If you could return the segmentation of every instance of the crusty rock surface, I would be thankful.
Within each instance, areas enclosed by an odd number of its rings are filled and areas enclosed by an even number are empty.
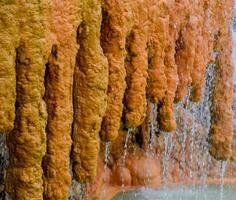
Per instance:
[[[0,134],[8,132],[13,129],[14,125],[15,112],[16,90],[16,71],[15,67],[16,53],[16,49],[19,43],[19,32],[18,19],[17,21],[18,15],[18,5],[17,1],[13,1],[10,3],[6,3],[0,2],[0,16],[1,14],[0,23],[0,47],[1,51],[0,58],[0,86],[1,84],[0,93]]]
[[[48,61],[46,65],[45,78],[45,93],[44,98],[47,105],[48,118],[46,127],[47,141],[47,150],[43,160],[44,178],[44,199],[59,200],[68,199],[69,189],[71,183],[70,164],[70,154],[72,141],[71,137],[71,133],[73,118],[73,105],[72,98],[73,76],[77,51],[78,51],[77,36],[77,28],[81,20],[80,12],[81,4],[79,1],[52,1],[45,11],[47,15],[47,28],[48,32],[47,39],[48,44],[52,51],[48,55]]]
[[[101,5],[99,0],[87,0],[83,2],[82,21],[78,29],[77,35],[78,43],[80,46],[77,56],[77,60],[75,68],[73,96],[74,94],[74,112],[73,135],[73,145],[72,154],[75,176],[80,183],[85,183],[89,182],[95,178],[96,174],[99,149],[99,131],[101,128],[102,118],[104,115],[106,107],[108,78],[108,64],[100,45],[100,27],[102,18],[101,13]]]
[[[217,24],[218,26],[216,39],[215,43],[215,50],[217,53],[215,64],[215,73],[213,90],[212,101],[212,115],[210,137],[210,151],[211,155],[217,159],[224,160],[230,159],[232,155],[233,126],[233,112],[232,108],[233,98],[233,69],[234,71],[232,60],[232,36],[231,29],[228,25],[231,20],[231,16],[233,5],[232,1],[229,0],[225,2],[219,2],[216,6],[216,20],[220,20],[221,23]],[[226,12],[218,12],[223,10]],[[230,13],[226,16],[225,13]]]
[[[20,200],[27,199],[32,199],[39,200],[43,199],[43,178],[42,159],[45,153],[46,147],[46,136],[45,131],[47,116],[46,106],[43,98],[45,89],[44,86],[44,76],[46,60],[45,59],[45,46],[46,42],[45,38],[46,34],[45,29],[45,25],[42,19],[42,3],[37,1],[33,1],[30,3],[19,3],[18,7],[19,23],[19,32],[20,42],[17,47],[16,67],[15,65],[17,75],[16,82],[16,117],[13,130],[7,135],[7,140],[10,156],[6,179],[6,191],[12,199]]]

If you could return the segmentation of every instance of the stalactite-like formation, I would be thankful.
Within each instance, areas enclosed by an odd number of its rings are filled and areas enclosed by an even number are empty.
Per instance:
[[[14,124],[15,112],[16,88],[16,75],[15,70],[16,48],[19,41],[19,35],[17,22],[16,17],[17,19],[18,8],[15,2],[7,4],[0,2],[0,13],[1,17],[0,22],[0,47],[1,51],[0,58],[0,113],[0,134],[5,133],[13,129]]]
[[[197,16],[196,23],[197,23],[196,27],[197,27],[195,34],[195,52],[194,59],[193,68],[191,72],[191,87],[192,89],[190,99],[194,102],[200,101],[203,91],[205,79],[205,76],[206,66],[210,61],[209,55],[213,54],[211,53],[212,49],[209,48],[210,39],[211,31],[212,33],[211,27],[212,19],[213,18],[209,17],[209,13],[211,13],[211,7],[208,5],[204,5],[204,1],[200,1],[197,6],[193,11],[193,13],[199,13]]]
[[[30,3],[19,4],[19,19],[20,35],[21,41],[17,49],[16,70],[17,77],[16,82],[17,85],[16,90],[17,94],[16,101],[16,112],[15,127],[9,134],[7,139],[10,157],[10,161],[7,173],[6,182],[6,190],[13,200],[18,200],[32,199],[39,200],[43,199],[43,171],[41,166],[44,153],[46,149],[46,137],[45,130],[47,117],[46,106],[43,100],[44,92],[44,74],[46,61],[44,49],[45,45],[45,25],[41,19],[42,15],[41,10],[43,5],[37,1],[34,1]]]
[[[188,93],[188,86],[190,85],[191,81],[191,71],[193,71],[193,67],[195,55],[195,45],[196,43],[195,38],[197,37],[196,32],[197,34],[197,16],[191,15],[190,16],[187,23],[187,24],[184,28],[180,33],[180,37],[179,42],[178,51],[175,56],[176,57],[176,61],[178,68],[178,72],[179,82],[176,93],[175,100],[177,102],[181,101]]]
[[[149,4],[150,6],[148,11],[149,15],[150,24],[149,31],[148,54],[148,95],[154,103],[160,102],[164,97],[167,90],[167,81],[165,73],[165,65],[164,61],[165,55],[165,50],[168,44],[169,22],[169,18],[167,14],[167,5],[163,2],[154,1],[150,1]]]
[[[157,126],[161,131],[170,132],[176,128],[174,112],[174,104],[182,101],[190,91],[190,100],[195,102],[200,101],[204,90],[206,64],[215,63],[215,68],[212,93],[210,144],[210,152],[216,159],[227,159],[231,157],[231,147],[233,132],[232,126],[233,66],[231,60],[232,49],[230,28],[233,0],[222,1],[218,0],[132,0],[79,0],[51,1],[47,0],[17,1],[0,1],[0,133],[7,133],[7,144],[9,148],[10,160],[6,181],[6,190],[14,200],[37,199],[67,199],[72,177],[83,183],[88,183],[96,176],[100,139],[113,142],[117,137],[120,129],[129,128],[142,129],[143,147],[147,150],[150,138],[149,122],[156,120]],[[70,162],[73,166],[73,172],[70,173]]]
[[[107,107],[105,115],[102,123],[102,127],[100,135],[103,140],[112,141],[116,139],[120,125],[120,121],[122,113],[123,107],[123,99],[126,86],[125,81],[126,74],[125,67],[125,58],[126,50],[125,52],[126,37],[129,27],[127,23],[128,18],[130,18],[130,11],[125,9],[129,7],[129,2],[121,0],[105,0],[104,3],[102,31],[102,38],[101,40],[104,53],[108,60],[109,66],[109,80],[107,96]]]
[[[99,131],[101,127],[102,118],[105,112],[106,106],[106,95],[108,80],[108,66],[106,58],[103,55],[102,49],[100,46],[100,35],[101,13],[101,6],[98,0],[86,0],[83,5],[84,11],[82,18],[83,20],[78,29],[78,42],[80,46],[77,57],[77,62],[75,70],[74,83],[74,116],[73,139],[73,159],[75,176],[77,180],[83,183],[86,183],[92,180],[96,175],[97,165],[97,161],[99,150]]]
[[[43,164],[44,168],[44,195],[45,199],[67,199],[68,192],[70,183],[69,166],[70,160],[70,152],[71,140],[70,135],[72,119],[71,104],[71,90],[67,90],[62,88],[64,82],[67,88],[73,82],[69,79],[72,77],[70,72],[66,71],[66,67],[63,67],[61,71],[60,68],[62,66],[58,60],[61,56],[57,46],[53,46],[49,61],[47,65],[46,74],[46,92],[45,97],[47,105],[48,117],[47,125],[46,129],[47,137],[47,151],[44,160]],[[71,77],[67,79],[63,75],[64,73]],[[68,68],[71,69],[70,65],[69,63]]]
[[[169,31],[167,48],[166,49],[164,62],[165,64],[165,73],[167,80],[167,91],[161,103],[161,106],[159,112],[159,125],[161,130],[166,131],[171,131],[176,128],[176,123],[174,118],[173,107],[178,78],[177,70],[177,66],[175,62],[176,44],[176,43],[180,29],[180,15],[176,16],[175,13],[179,13],[179,11],[180,3],[174,3],[174,2],[168,7],[169,21]]]
[[[218,54],[216,59],[215,66],[215,72],[214,85],[212,99],[212,117],[211,121],[210,144],[210,152],[216,159],[225,160],[230,158],[232,154],[233,123],[232,99],[233,95],[233,74],[232,53],[232,49],[231,30],[229,24],[231,20],[231,16],[233,5],[232,0],[228,0],[225,2],[217,2],[217,9],[225,12],[218,13],[218,19],[221,23],[219,25],[218,34],[215,48]],[[227,15],[224,13],[228,13]]]
[[[127,87],[125,99],[126,110],[125,111],[125,121],[126,127],[130,128],[134,128],[140,126],[144,120],[146,111],[146,88],[147,70],[148,66],[147,61],[147,53],[146,49],[147,43],[147,28],[143,22],[137,29],[133,29],[131,33],[128,50],[130,56],[127,60],[126,66],[127,76],[126,80],[127,82]]]
[[[81,6],[80,1],[75,1],[72,5],[70,0],[61,2],[57,1],[51,3],[51,5],[47,11],[48,24],[47,25],[50,32],[48,36],[48,40],[52,47],[48,62],[46,65],[45,80],[45,88],[46,90],[44,98],[46,102],[47,106],[48,117],[46,130],[47,136],[47,151],[43,161],[44,175],[44,199],[51,200],[67,200],[72,177],[70,175],[70,159],[72,123],[73,117],[72,92],[73,76],[76,56],[78,47],[77,40],[77,28],[81,18],[79,10]]]

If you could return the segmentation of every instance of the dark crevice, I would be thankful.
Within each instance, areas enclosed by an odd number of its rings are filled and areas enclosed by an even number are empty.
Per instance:
[[[176,61],[179,55],[179,52],[185,48],[185,45],[182,38],[183,37],[181,32],[180,31],[179,36],[175,43],[175,59]]]
[[[0,191],[0,199],[4,200],[7,198],[5,190],[6,172],[8,165],[9,167],[10,161],[10,155],[15,151],[14,149],[12,150],[11,148],[15,148],[15,145],[11,143],[13,143],[12,137],[16,137],[12,135],[14,130],[17,126],[17,122],[20,117],[17,111],[18,111],[19,107],[20,107],[19,96],[19,87],[18,82],[19,82],[17,74],[19,73],[20,55],[21,51],[22,52],[25,45],[21,42],[19,47],[15,49],[16,56],[15,63],[16,83],[15,94],[16,92],[15,108],[15,112],[14,129],[8,133],[5,134],[4,143],[5,143],[4,147],[5,148],[4,152],[1,148],[0,161],[0,188],[2,184],[3,186],[4,187],[2,191]]]
[[[143,128],[144,127],[140,126],[136,129],[138,129],[137,133],[135,135],[135,142],[140,146],[138,147],[143,148],[145,145],[145,135],[144,137],[145,134],[143,130]]]
[[[79,48],[76,55],[74,71],[73,75],[72,96],[72,102],[73,118],[71,130],[71,134],[72,142],[70,156],[70,161],[71,171],[72,181],[78,183],[79,181],[76,177],[74,169],[75,162],[73,160],[74,154],[73,156],[74,143],[76,135],[75,136],[76,129],[75,131],[77,116],[77,111],[78,105],[77,107],[78,101],[78,95],[79,97],[78,86],[79,76],[78,76],[80,64],[81,50],[83,47],[83,40],[86,36],[85,32],[86,30],[86,25],[84,21],[80,23],[77,29],[76,41],[79,46]],[[82,187],[81,192],[77,195],[79,196],[69,196],[69,199],[73,199],[77,198],[82,199],[84,198],[84,188],[86,191],[86,187]]]
[[[160,100],[157,104],[157,129],[158,131],[157,130],[156,135],[158,138],[161,134],[159,127],[159,126],[161,119],[160,110],[163,105],[163,99],[161,102]]]
[[[122,117],[122,121],[125,122],[125,113],[128,109],[126,105],[126,100],[128,97],[126,96],[128,89],[129,91],[129,85],[131,84],[129,84],[131,80],[130,81],[131,77],[129,75],[128,69],[130,64],[132,63],[132,58],[133,54],[132,56],[131,43],[132,43],[134,38],[134,34],[132,30],[129,34],[127,34],[126,38],[125,47],[126,51],[125,64],[126,75],[125,80],[127,86],[124,94],[123,102],[122,102],[124,107],[123,108]]]
[[[43,157],[41,165],[43,170],[43,176],[44,176],[48,177],[47,170],[47,154],[49,150],[48,149],[48,139],[47,133],[49,132],[48,127],[49,118],[53,118],[53,113],[50,113],[50,117],[49,114],[49,107],[51,106],[50,103],[50,89],[49,87],[51,78],[50,80],[51,71],[54,69],[50,67],[53,65],[53,61],[57,60],[58,58],[58,50],[57,45],[54,44],[51,49],[51,52],[49,56],[48,61],[45,65],[44,85],[45,91],[43,98],[46,104],[47,112],[48,116],[46,124],[45,133],[46,131],[46,151],[44,156]],[[44,193],[43,195],[43,199],[47,199],[47,198]]]
[[[105,10],[106,9],[102,7],[102,19],[100,33],[100,44],[102,48],[103,52],[104,55],[105,53],[105,45],[106,41],[105,41],[107,37],[106,36],[108,33],[109,35],[109,19],[108,12]]]

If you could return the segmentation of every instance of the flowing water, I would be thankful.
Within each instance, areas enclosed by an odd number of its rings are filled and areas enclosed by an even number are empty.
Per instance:
[[[227,161],[221,161],[220,170],[220,176],[221,180],[220,189],[220,200],[223,200],[224,198],[224,178],[227,165]]]
[[[104,164],[105,162],[104,167],[104,177],[103,179],[104,183],[107,183],[108,177],[108,165],[110,153],[110,146],[111,142],[106,142],[105,147]],[[106,186],[103,190],[103,197],[107,196],[106,195]]]
[[[125,189],[124,176],[124,172],[126,159],[128,151],[128,146],[129,138],[131,137],[132,129],[128,129],[127,135],[125,141],[124,148],[124,152],[122,162],[122,176],[121,174],[122,178],[121,176],[122,182],[122,190],[123,194],[125,193]]]
[[[152,104],[152,107],[150,115],[152,117],[149,120],[149,128],[150,132],[149,134],[150,136],[148,144],[148,149],[146,153],[147,157],[149,158],[153,158],[155,154],[154,153],[155,139],[155,135],[157,131],[158,133],[158,128],[156,119],[157,115],[156,117],[157,104]],[[147,168],[147,173],[146,175],[147,179],[146,184],[147,186],[150,182],[150,178],[151,174],[149,173],[151,173],[149,168]]]
[[[163,157],[163,180],[165,192],[165,199],[168,200],[169,200],[168,190],[169,178],[169,162],[173,146],[172,139],[173,133],[163,133],[164,135],[164,141],[165,149]]]
[[[218,162],[211,158],[209,151],[208,136],[211,124],[211,99],[215,65],[213,64],[207,66],[205,81],[205,86],[202,99],[199,103],[190,102],[189,98],[191,93],[191,88],[189,88],[187,97],[181,102],[175,105],[175,116],[178,126],[176,130],[171,133],[160,132],[163,136],[164,148],[162,159],[163,171],[162,169],[163,188],[159,189],[153,189],[145,188],[137,190],[125,192],[124,188],[124,184],[122,181],[122,193],[117,194],[113,199],[114,200],[164,200],[236,200],[236,186],[224,184],[224,178],[227,162]],[[180,145],[180,153],[179,159],[180,173],[180,181],[183,185],[176,187],[171,187],[169,180],[170,176],[169,165],[173,160],[171,153],[177,151],[176,146],[176,141],[178,141]],[[207,185],[207,180],[213,163],[215,167],[216,165],[220,165],[219,175],[221,180],[221,185]],[[152,122],[149,124],[150,132],[150,139],[147,154],[148,158],[154,156],[154,141],[155,133],[158,129],[158,125]],[[127,147],[131,129],[129,130],[126,139],[124,147],[123,163],[123,167],[125,167],[125,159],[127,155]],[[192,186],[184,186],[185,180],[189,179],[193,184]],[[200,185],[194,184],[195,182],[199,182],[200,179]],[[154,105],[153,109],[155,112],[156,108]],[[199,134],[198,130],[201,130],[201,134]]]
[[[211,103],[212,83],[213,83],[215,64],[207,65],[205,79],[205,86],[202,99],[199,103],[190,102],[191,87],[189,87],[187,97],[181,102],[175,105],[175,116],[178,126],[174,133],[175,137],[170,142],[170,135],[173,135],[173,133],[164,133],[164,141],[165,149],[163,159],[163,178],[164,186],[162,190],[163,195],[165,200],[170,200],[172,199],[168,185],[168,177],[170,173],[168,165],[172,158],[170,157],[171,151],[177,151],[176,147],[172,141],[178,140],[181,145],[181,151],[179,163],[180,167],[180,180],[184,185],[185,179],[190,179],[193,184],[196,180],[201,181],[201,185],[197,186],[193,185],[191,192],[200,194],[195,198],[196,200],[201,199],[208,200],[208,196],[207,193],[208,189],[207,180],[209,174],[210,166],[212,159],[209,153],[208,136],[210,128],[211,122],[211,118],[210,111]],[[182,191],[179,193],[188,193],[188,188],[183,186],[178,189]],[[195,131],[200,129],[203,130],[201,134]],[[189,144],[189,149],[187,153],[187,145]],[[186,175],[186,170],[189,171]],[[196,162],[198,167],[196,169]],[[223,182],[221,187],[223,189]],[[187,144],[187,142],[188,139],[189,143]]]

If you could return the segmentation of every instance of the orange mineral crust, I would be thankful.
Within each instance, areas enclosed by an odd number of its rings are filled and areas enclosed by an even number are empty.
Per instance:
[[[165,50],[168,44],[169,24],[169,16],[167,13],[167,6],[164,1],[160,1],[150,0],[149,2],[148,19],[150,24],[149,29],[148,52],[148,88],[147,86],[148,92],[148,96],[151,98],[152,102],[157,103],[161,101],[165,95],[167,88],[167,79],[165,73],[165,64],[164,60],[165,56]]]
[[[78,12],[82,4],[78,1],[53,1],[45,11],[47,14],[47,24],[49,33],[47,34],[48,43],[51,47],[51,52],[48,59],[48,63],[46,64],[45,79],[45,88],[46,90],[44,98],[46,102],[47,106],[48,117],[46,129],[47,139],[47,151],[43,161],[44,177],[44,199],[51,200],[64,200],[68,199],[69,188],[71,183],[70,166],[71,134],[73,115],[72,90],[74,69],[77,51],[78,50],[77,37],[77,28],[81,20],[81,12]]]
[[[104,118],[103,119],[101,132],[100,134],[102,139],[106,141],[113,141],[117,137],[120,126],[120,122],[123,108],[123,100],[124,94],[126,87],[125,76],[126,78],[125,62],[126,52],[126,37],[130,28],[129,21],[131,17],[130,4],[130,0],[105,0],[103,10],[103,19],[101,33],[102,33],[101,42],[105,56],[106,56],[109,64],[109,79],[107,95],[107,106]]]
[[[224,160],[229,159],[232,155],[233,126],[233,113],[232,109],[233,93],[233,75],[232,50],[232,42],[231,29],[229,25],[231,20],[233,4],[233,0],[228,0],[225,2],[218,2],[218,10],[225,11],[218,13],[218,24],[219,22],[218,36],[216,39],[215,49],[218,54],[215,63],[215,73],[213,90],[212,101],[212,114],[210,136],[210,151],[211,155],[217,159]]]
[[[127,87],[125,95],[125,124],[127,128],[133,128],[137,127],[142,124],[145,118],[146,110],[146,97],[147,75],[148,64],[147,53],[147,45],[148,33],[147,14],[148,10],[147,6],[139,3],[133,9],[134,14],[132,21],[133,22],[132,29],[127,37],[126,42],[126,48],[127,54],[125,66],[126,68],[126,75],[127,73],[126,79]]]

